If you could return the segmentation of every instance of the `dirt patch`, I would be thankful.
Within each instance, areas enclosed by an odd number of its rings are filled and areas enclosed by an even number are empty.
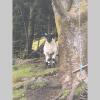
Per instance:
[[[58,80],[57,76],[56,75],[54,76],[49,76],[45,78],[48,80],[48,85],[45,87],[40,88],[35,90],[27,90],[26,92],[26,96],[27,100],[52,100],[60,93],[61,89],[61,85]]]

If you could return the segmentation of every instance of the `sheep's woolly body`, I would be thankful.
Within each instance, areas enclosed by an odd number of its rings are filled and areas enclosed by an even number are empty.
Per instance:
[[[44,47],[44,54],[48,54],[49,55],[53,53],[57,52],[57,45],[54,39],[52,39],[51,43],[48,43],[46,40]]]
[[[52,40],[49,44],[46,40],[44,47],[44,53],[46,58],[46,62],[48,62],[48,58],[49,59],[51,54],[52,54],[52,58],[54,58],[55,59],[57,54],[58,54],[57,44],[56,43],[55,39],[52,39]]]

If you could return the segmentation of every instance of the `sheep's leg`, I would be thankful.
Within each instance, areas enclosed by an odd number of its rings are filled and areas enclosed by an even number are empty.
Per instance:
[[[47,54],[45,55],[46,61],[46,65],[51,66],[50,61],[51,60],[49,55]]]
[[[56,61],[56,55],[58,54],[54,53],[52,56],[52,62],[55,67]]]

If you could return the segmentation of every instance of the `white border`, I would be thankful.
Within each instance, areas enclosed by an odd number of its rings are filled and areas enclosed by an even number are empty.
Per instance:
[[[88,59],[89,63],[89,86],[88,84],[89,89],[89,93],[88,97],[89,99],[87,100],[100,100],[100,48],[99,50],[100,46],[100,0],[89,0],[88,3],[89,7],[88,10],[89,8],[88,13],[89,13],[88,16],[89,14],[88,21],[88,55],[89,59],[88,57],[89,61]]]
[[[4,0],[0,1],[0,100],[12,100],[12,67],[12,0]],[[100,48],[99,50],[100,44],[100,25],[100,6],[100,1],[98,0],[88,0],[88,6],[89,4],[88,11],[89,15],[88,20],[89,24],[88,25],[88,44],[89,42],[88,46],[89,64],[89,86],[88,84],[89,90],[89,95],[88,100],[100,100],[100,77]]]
[[[12,78],[12,65],[11,67],[12,63],[12,0],[3,0],[1,1],[0,2],[0,100],[12,100],[12,80],[11,82]]]

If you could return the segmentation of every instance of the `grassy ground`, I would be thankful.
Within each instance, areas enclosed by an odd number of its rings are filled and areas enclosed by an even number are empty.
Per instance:
[[[24,64],[24,65],[22,64],[18,65],[14,65],[13,68],[13,100],[27,100],[25,95],[27,87],[28,88],[34,90],[40,88],[48,86],[46,85],[48,84],[44,81],[35,81],[34,83],[30,84],[29,84],[30,82],[28,81],[35,78],[36,79],[39,77],[43,77],[43,78],[47,77],[51,75],[51,76],[58,72],[59,69],[57,67],[55,68],[46,68],[45,69],[44,64],[40,63],[42,64],[38,63],[34,63],[36,64]],[[82,84],[76,89],[75,93],[78,97],[83,91],[84,93],[84,84]],[[62,100],[68,96],[69,92],[68,90],[63,90],[62,92],[62,96],[59,98]]]
[[[86,90],[87,85],[86,85],[84,82],[80,84],[80,87],[79,85],[75,91],[76,95],[79,96]]]
[[[57,68],[51,68],[45,69],[45,68],[40,66],[36,66],[31,64],[32,65],[15,65],[13,68],[13,82],[14,84],[18,82],[21,82],[23,78],[27,78],[36,77],[36,78],[40,76],[42,76],[42,77],[56,72],[57,70]]]
[[[33,64],[27,64],[25,65],[14,65],[13,68],[13,100],[16,98],[18,98],[18,100],[25,100],[25,94],[24,96],[25,92],[25,87],[24,89],[23,85],[25,82],[26,81],[30,80],[31,78],[35,78],[48,76],[53,74],[57,72],[58,70],[58,68],[46,68],[42,65],[36,64],[37,65]],[[30,88],[35,89],[40,88],[46,86],[46,83],[44,82],[36,82],[30,86],[32,87]]]

